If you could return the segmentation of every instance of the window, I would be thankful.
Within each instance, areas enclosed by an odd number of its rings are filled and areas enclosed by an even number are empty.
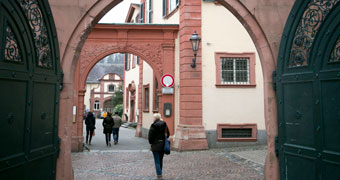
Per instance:
[[[127,110],[129,106],[129,91],[127,87],[126,89],[126,106]]]
[[[113,85],[108,85],[108,92],[114,92],[115,88],[115,86]]]
[[[163,0],[163,18],[170,14],[179,6],[180,0]]]
[[[139,17],[139,21],[140,23],[144,23],[144,19],[145,9],[145,2],[141,4],[140,12]]]
[[[159,108],[159,101],[158,90],[157,92],[159,84],[158,83],[156,76],[154,79],[154,94],[153,98],[154,96],[153,101],[153,110],[154,112],[158,112]]]
[[[163,17],[166,17],[167,13],[167,0],[163,0],[163,14],[162,12]]]
[[[137,60],[136,61],[137,65],[139,65],[139,56],[137,56]]]
[[[218,141],[238,142],[253,142],[257,141],[257,124],[217,124],[217,129],[218,137],[217,135]]]
[[[149,112],[149,97],[150,99],[149,92],[149,85],[145,85],[143,86],[144,90],[144,106],[143,110],[146,112]]]
[[[216,73],[216,86],[221,87],[226,86],[224,87],[231,86],[255,86],[255,53],[215,53]]]
[[[126,52],[125,57],[125,70],[128,70],[128,54]]]
[[[223,57],[220,59],[221,63],[221,83],[224,84],[249,84],[249,58],[237,58]]]
[[[152,23],[152,13],[153,15],[152,6],[152,0],[149,0],[148,16],[148,23]]]
[[[169,14],[174,10],[176,9],[179,4],[179,0],[168,0],[169,4]]]
[[[99,110],[100,109],[100,105],[98,100],[97,99],[94,103],[94,110]]]

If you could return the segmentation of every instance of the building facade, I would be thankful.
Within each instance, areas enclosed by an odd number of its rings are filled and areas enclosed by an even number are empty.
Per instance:
[[[113,73],[109,73],[102,76],[98,81],[99,82],[87,82],[86,85],[86,91],[84,99],[84,103],[86,111],[91,111],[95,113],[96,115],[101,112],[105,111],[106,112],[111,112],[111,114],[114,110],[112,99],[112,96],[113,98],[115,92],[120,91],[123,84],[123,79],[117,74]]]
[[[202,2],[201,40],[202,74],[196,76],[201,76],[202,80],[202,90],[191,86],[188,91],[198,96],[202,103],[202,109],[198,110],[193,110],[189,107],[195,105],[189,102],[195,99],[188,99],[188,105],[181,104],[179,90],[182,87],[180,83],[184,75],[180,76],[179,73],[181,66],[187,66],[180,62],[180,34],[177,35],[175,49],[175,83],[174,87],[175,93],[175,101],[173,107],[175,133],[179,120],[181,111],[189,114],[189,116],[195,116],[195,113],[202,113],[202,120],[209,147],[220,147],[234,145],[249,144],[249,142],[265,144],[267,140],[265,129],[263,93],[263,79],[259,56],[255,46],[247,31],[234,15],[218,3],[214,2]],[[124,102],[125,112],[128,116],[135,115],[134,123],[139,116],[143,120],[142,127],[142,136],[146,137],[150,126],[153,121],[152,114],[158,112],[159,106],[159,96],[162,96],[160,84],[160,78],[155,77],[153,70],[145,61],[141,60],[136,63],[137,56],[130,54],[126,56],[125,80],[126,84],[124,90],[125,98]],[[142,0],[140,5],[131,4],[129,11],[126,18],[126,23],[165,24],[180,24],[179,11],[179,1],[173,0],[160,1]],[[226,21],[213,21],[210,19],[223,19]],[[139,104],[139,109],[135,109],[136,103]],[[142,96],[138,102],[138,93]],[[221,38],[220,34],[225,34]],[[129,86],[134,88],[129,90]]]

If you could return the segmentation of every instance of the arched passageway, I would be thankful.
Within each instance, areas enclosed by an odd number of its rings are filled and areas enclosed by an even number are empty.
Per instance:
[[[137,55],[151,66],[155,73],[155,76],[159,79],[165,73],[174,74],[174,55],[175,38],[177,37],[178,25],[130,25],[126,24],[122,25],[116,24],[98,24],[92,31],[85,43],[80,55],[75,74],[75,87],[74,104],[78,109],[78,114],[76,122],[73,123],[72,142],[72,151],[81,151],[82,149],[84,139],[82,133],[83,125],[83,121],[85,86],[86,79],[90,71],[96,63],[108,55],[116,53],[129,53]],[[168,103],[174,104],[174,95],[162,95],[160,98],[159,104]],[[173,135],[174,129],[174,115],[163,119],[167,122],[171,132]],[[136,135],[141,136],[142,117],[138,118],[138,125]],[[162,112],[162,106],[160,106],[159,112]],[[139,112],[143,112],[141,108]],[[141,93],[141,86],[139,86],[140,90]]]

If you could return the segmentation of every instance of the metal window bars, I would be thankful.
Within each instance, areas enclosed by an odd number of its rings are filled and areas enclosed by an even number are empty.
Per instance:
[[[235,84],[239,85],[246,84],[250,84],[250,75],[249,77],[250,71],[249,62],[249,58],[245,57],[235,57],[237,58],[231,57],[222,57],[221,60],[221,84]]]

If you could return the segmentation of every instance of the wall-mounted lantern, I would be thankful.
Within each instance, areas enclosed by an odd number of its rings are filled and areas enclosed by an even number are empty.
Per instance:
[[[193,52],[194,52],[194,59],[193,57],[191,67],[194,68],[196,67],[196,60],[197,52],[199,48],[199,46],[201,39],[196,32],[195,30],[194,33],[193,33],[191,38],[190,39],[191,44]]]

